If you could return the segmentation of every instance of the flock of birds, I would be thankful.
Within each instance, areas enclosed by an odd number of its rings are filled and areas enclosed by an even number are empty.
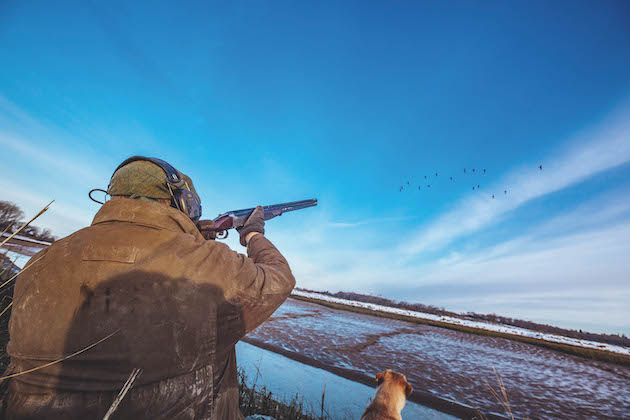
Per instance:
[[[477,170],[476,168],[464,168],[462,172],[466,175],[474,175],[478,174],[482,175],[486,175],[487,171],[485,168]],[[399,191],[402,192],[406,189],[411,189],[413,183],[410,179],[406,184],[401,185]],[[426,184],[425,189],[429,189],[432,187],[430,183],[432,175],[424,175],[424,180]],[[479,191],[481,184],[472,184],[472,191]],[[449,176],[450,182],[455,183],[454,176]],[[542,164],[538,168],[540,172],[544,169]],[[418,191],[422,191],[422,185],[418,185]],[[439,177],[439,173],[435,172],[434,178]],[[508,191],[506,188],[504,191],[504,195],[508,195]],[[495,194],[492,194],[490,198],[495,199]]]

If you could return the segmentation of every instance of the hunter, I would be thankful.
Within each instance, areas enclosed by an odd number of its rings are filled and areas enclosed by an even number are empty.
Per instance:
[[[135,157],[126,161],[113,174],[107,191],[111,197],[99,210],[90,226],[56,242],[33,257],[16,281],[8,347],[11,363],[5,375],[35,370],[11,378],[0,411],[0,419],[102,419],[127,382],[138,374],[111,417],[120,419],[244,419],[240,411],[235,344],[272,315],[291,293],[295,282],[287,261],[264,235],[263,208],[258,206],[240,230],[240,243],[247,248],[247,256],[237,253],[221,242],[206,239],[195,224],[202,210],[191,179],[158,159]],[[169,171],[179,178],[177,183],[168,181]]]

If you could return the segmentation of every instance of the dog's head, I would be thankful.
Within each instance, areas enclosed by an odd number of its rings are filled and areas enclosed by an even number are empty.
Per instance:
[[[385,382],[392,384],[396,386],[400,386],[404,393],[407,398],[413,390],[411,386],[407,381],[405,376],[396,372],[392,371],[391,369],[387,369],[386,371],[376,374],[376,380],[379,385],[383,384]]]

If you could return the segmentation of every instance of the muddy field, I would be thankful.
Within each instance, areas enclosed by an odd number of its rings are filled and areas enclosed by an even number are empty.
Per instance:
[[[609,363],[589,360],[506,339],[474,335],[425,325],[421,325],[338,310],[290,298],[266,323],[248,335],[249,339],[281,348],[284,352],[317,361],[323,365],[370,375],[388,368],[404,373],[415,389],[428,394],[478,408],[484,412],[505,413],[492,394],[486,382],[498,389],[493,367],[503,379],[515,418],[600,418],[617,419],[630,418],[630,368]]]

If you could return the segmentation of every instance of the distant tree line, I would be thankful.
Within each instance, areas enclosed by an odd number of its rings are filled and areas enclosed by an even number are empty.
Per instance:
[[[443,308],[430,305],[426,305],[418,303],[410,303],[402,301],[396,301],[386,298],[350,292],[341,292],[333,293],[326,291],[314,291],[312,292],[319,293],[338,298],[399,308],[442,316],[448,316],[457,318],[496,323],[518,327],[541,332],[560,335],[568,337],[622,346],[630,347],[630,338],[623,334],[614,334],[594,333],[578,330],[566,329],[550,325],[537,323],[530,321],[516,319],[493,314],[478,314],[473,312],[469,312],[462,314],[448,311]],[[309,291],[306,288],[300,290]]]
[[[25,222],[23,212],[18,205],[7,201],[0,201],[0,232],[4,232],[5,230],[10,233],[17,231]],[[32,225],[29,225],[19,232],[20,235],[47,242],[52,242],[56,240],[56,238],[49,229],[42,229]]]

